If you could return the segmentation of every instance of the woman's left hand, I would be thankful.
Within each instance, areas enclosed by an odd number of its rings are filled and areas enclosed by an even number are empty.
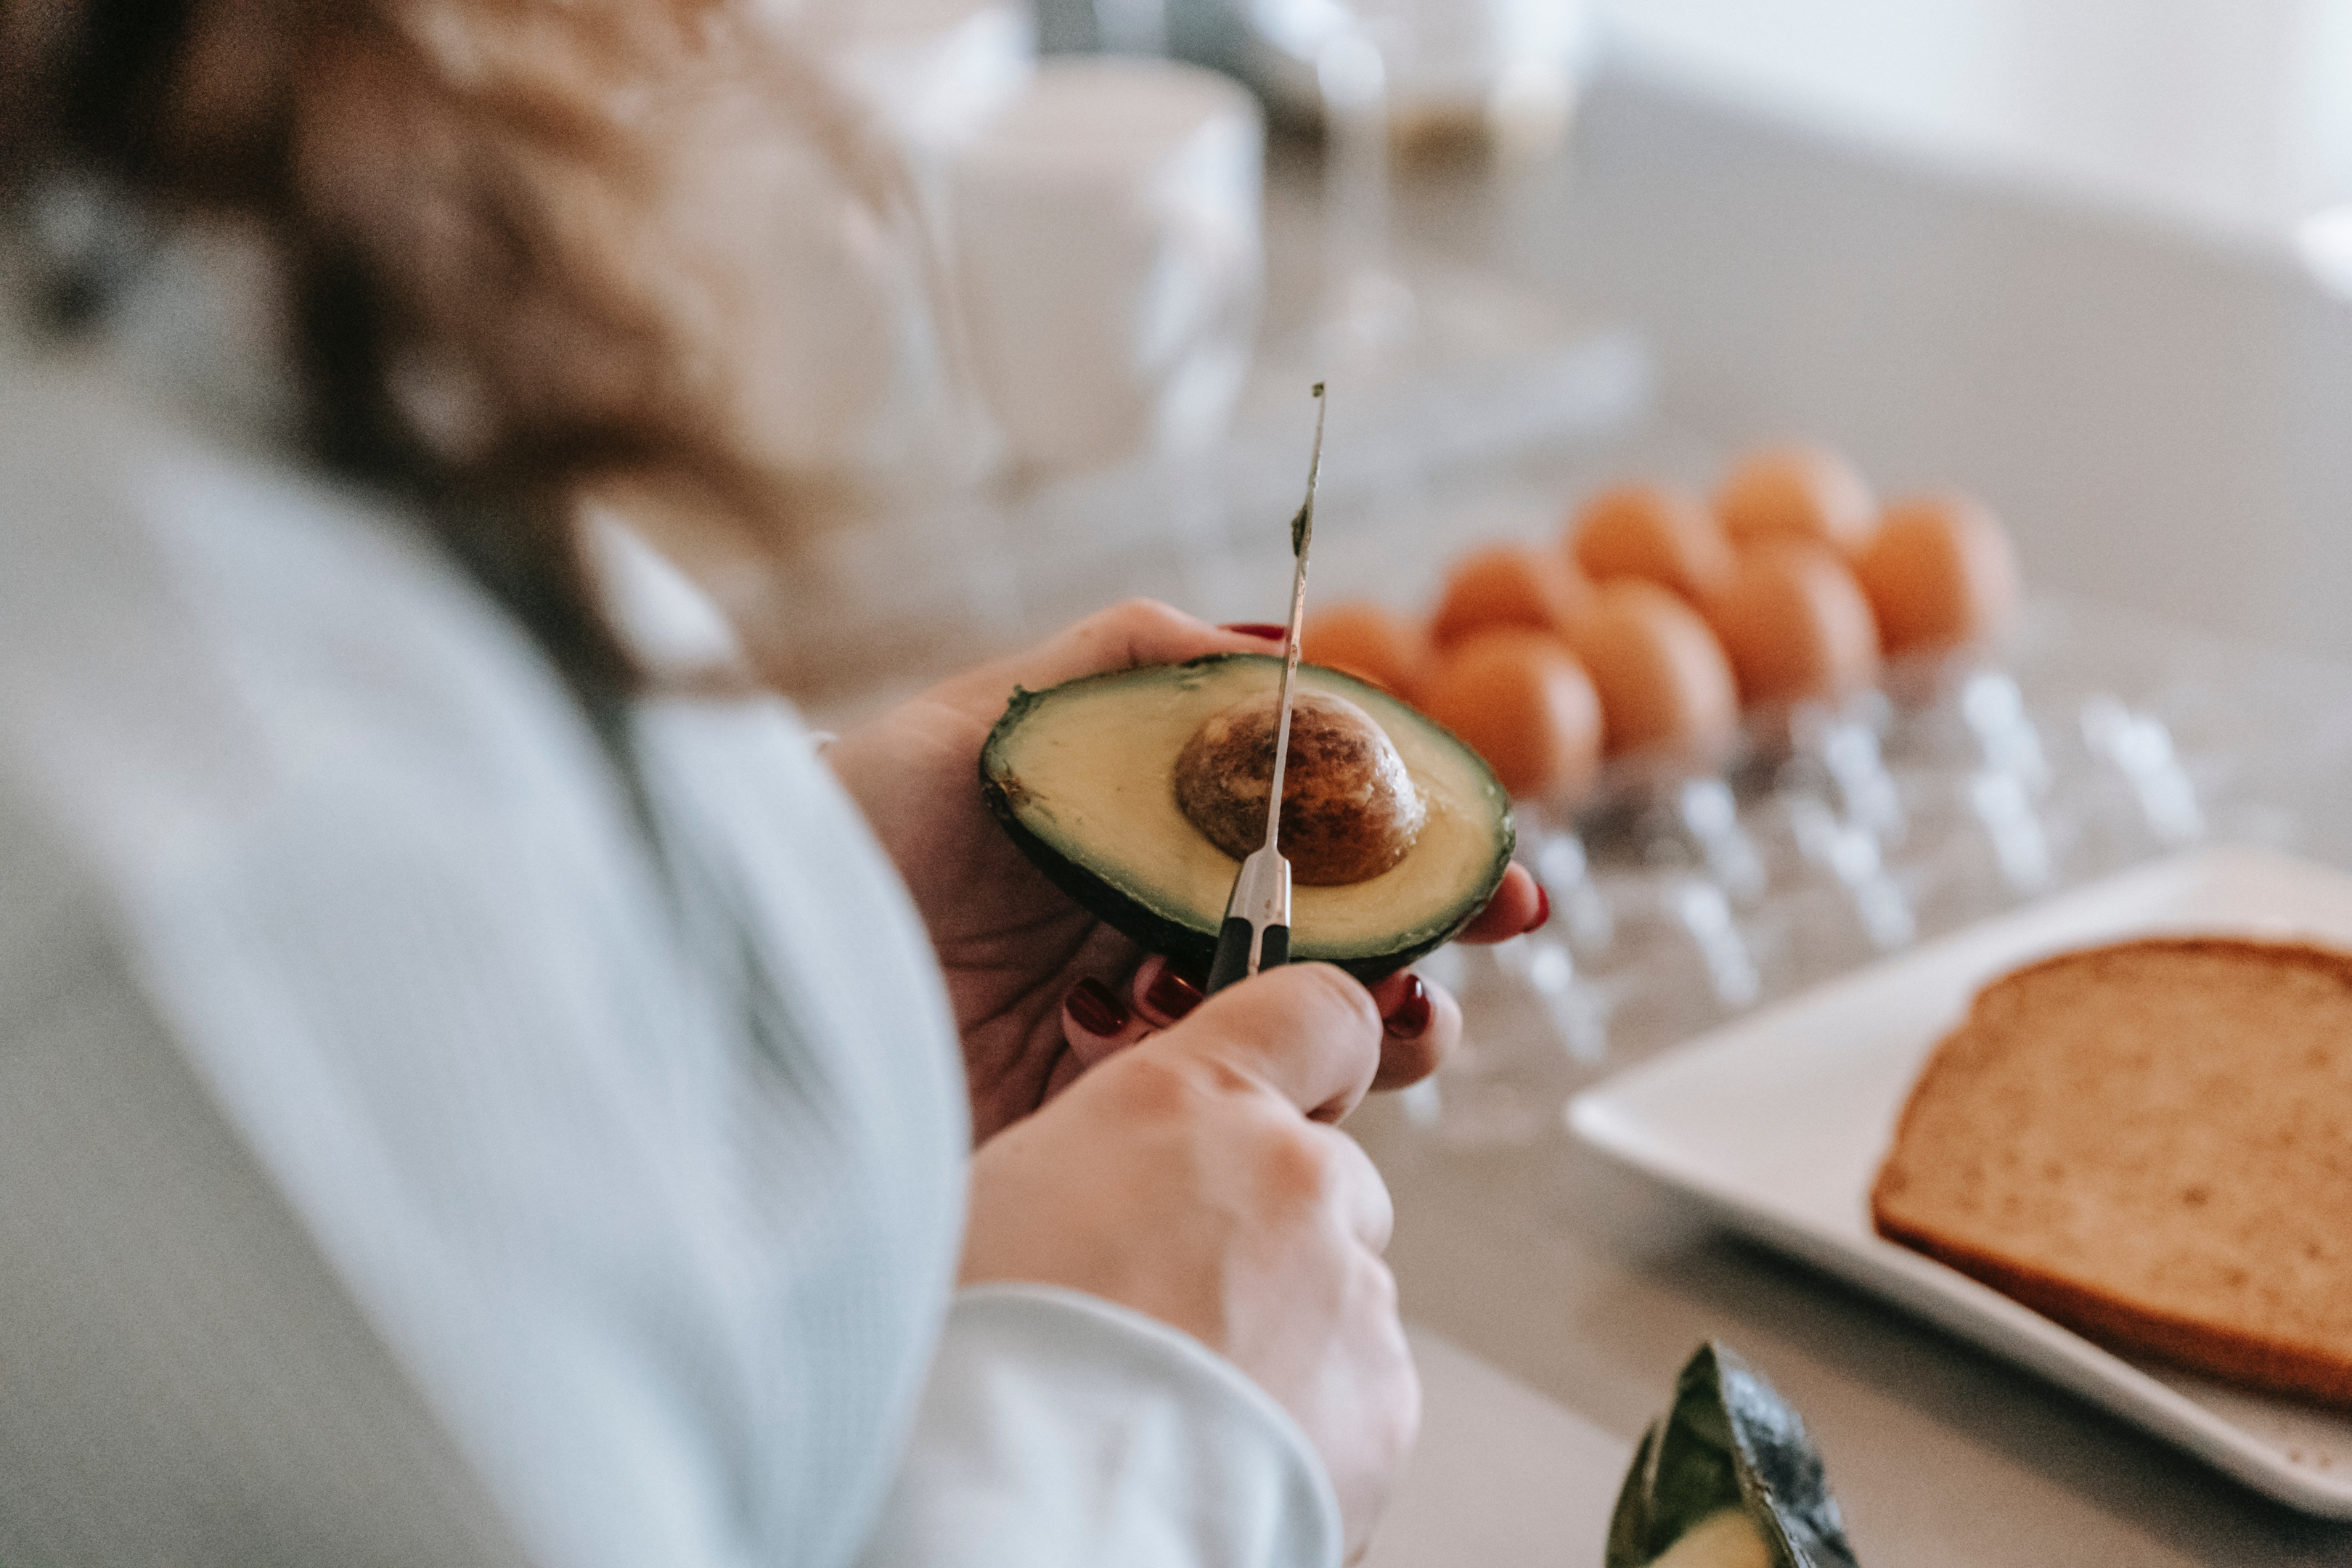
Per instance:
[[[1090,1064],[1177,1016],[1198,997],[1182,978],[1069,899],[1033,867],[985,809],[978,784],[978,752],[1017,685],[1035,689],[1098,672],[1229,652],[1268,652],[1266,637],[1216,628],[1160,604],[1136,600],[1092,616],[1033,650],[948,680],[836,740],[825,754],[905,879],[938,952],[962,1041],[978,1142],[1034,1110]],[[1459,1037],[1459,1010],[1443,991],[1405,973],[1380,983],[1371,992],[1388,1025],[1377,1088],[1401,1087],[1432,1072]],[[1530,875],[1516,866],[1465,939],[1496,942],[1540,924],[1544,901]]]

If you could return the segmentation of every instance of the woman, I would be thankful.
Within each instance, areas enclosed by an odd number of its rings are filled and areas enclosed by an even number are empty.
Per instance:
[[[1369,1087],[1429,1072],[1459,1032],[1452,1001],[1407,975],[1369,991],[1318,965],[1271,972],[1209,1001],[1052,890],[983,818],[972,785],[977,744],[1013,686],[1262,643],[1146,604],[1114,610],[816,749],[773,702],[668,690],[608,622],[573,534],[580,496],[619,481],[737,530],[791,515],[793,490],[759,392],[771,290],[754,234],[687,201],[703,153],[814,140],[877,213],[893,201],[888,165],[750,11],[698,0],[420,0],[415,4],[0,0],[0,153],[44,240],[16,289],[59,331],[102,323],[159,226],[253,238],[284,283],[299,406],[282,438],[251,410],[201,429],[104,345],[17,351],[0,386],[0,1563],[1327,1563],[1360,1550],[1413,1431],[1417,1397],[1383,1264],[1387,1194],[1336,1122]],[[1516,871],[1475,933],[1496,938],[1540,920],[1540,894]]]

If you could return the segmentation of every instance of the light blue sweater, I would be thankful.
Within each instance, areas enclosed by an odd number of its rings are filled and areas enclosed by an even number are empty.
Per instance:
[[[651,835],[548,667],[484,597],[408,531],[308,478],[194,437],[137,403],[108,371],[0,361],[0,1561],[10,1567],[364,1563],[702,1568],[743,1564],[1328,1564],[1339,1536],[1328,1486],[1293,1424],[1252,1383],[1194,1341],[1105,1302],[1036,1287],[952,1293],[968,1131],[950,1019],[919,925],[889,867],[781,704],[648,701],[635,714]]]

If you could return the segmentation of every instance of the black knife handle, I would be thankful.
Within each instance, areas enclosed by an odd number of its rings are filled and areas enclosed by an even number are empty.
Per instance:
[[[1228,916],[1223,924],[1203,993],[1213,994],[1246,975],[1254,928],[1241,916]],[[1259,947],[1261,971],[1287,963],[1288,928],[1281,924],[1265,927]]]
[[[1238,916],[1229,916],[1223,922],[1213,962],[1204,987],[1205,994],[1213,994],[1245,976],[1253,930],[1247,920]]]

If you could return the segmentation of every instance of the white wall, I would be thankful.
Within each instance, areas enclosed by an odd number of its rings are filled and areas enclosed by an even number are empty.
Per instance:
[[[1932,167],[1881,146],[1832,139],[1651,78],[1618,72],[1597,81],[1577,137],[1573,169],[1515,209],[1523,264],[1603,313],[1638,325],[1654,347],[1668,413],[1721,447],[1799,434],[1843,445],[1889,490],[1955,484],[1982,494],[2015,528],[2031,581],[2046,588],[2130,605],[2233,638],[2352,659],[2352,289],[2336,296],[2301,271],[2283,233],[2264,244],[2214,241],[2177,223],[2154,223]]]
[[[1635,65],[1826,129],[2227,231],[2275,234],[2315,207],[2352,198],[2352,0],[1595,0],[1613,50]]]

